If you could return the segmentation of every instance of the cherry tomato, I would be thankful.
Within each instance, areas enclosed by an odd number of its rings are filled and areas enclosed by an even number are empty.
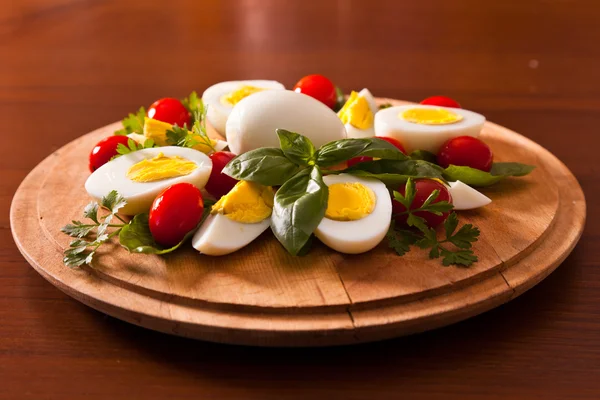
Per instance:
[[[120,143],[126,146],[129,138],[127,136],[115,135],[103,139],[94,146],[89,156],[89,168],[91,172],[93,172],[100,167],[109,161],[117,154],[117,148]]]
[[[448,97],[442,96],[433,96],[423,100],[420,104],[426,105],[430,105],[446,107],[455,108],[461,108],[461,105],[456,101]]]
[[[296,92],[305,94],[314,98],[320,101],[332,109],[335,107],[337,99],[336,88],[334,84],[329,79],[322,75],[315,74],[304,77],[297,82],[293,90]]]
[[[404,154],[406,154],[406,151],[402,144],[397,139],[390,137],[377,136],[377,138],[384,140],[395,146],[399,150]]]
[[[167,188],[158,195],[155,199],[150,210],[149,217],[149,227],[152,235],[156,242],[164,246],[170,247],[174,246],[180,242],[188,232],[192,231],[200,223],[204,209],[202,196],[200,190],[192,184],[188,183],[178,183]]]
[[[189,128],[190,122],[190,113],[181,102],[180,100],[173,98],[163,98],[154,102],[149,108],[147,112],[147,117],[181,127],[186,123]]]
[[[493,154],[489,146],[482,141],[476,138],[468,136],[461,136],[449,140],[442,146],[437,156],[437,163],[445,169],[450,165],[462,166],[466,166],[488,172],[491,170],[493,159]]]
[[[231,177],[222,173],[223,168],[237,155],[230,152],[224,151],[216,152],[209,155],[212,161],[213,165],[208,182],[205,187],[209,193],[218,199],[229,192],[235,185],[238,181]]]
[[[386,141],[393,145],[404,154],[406,154],[406,152],[403,146],[397,139],[389,137],[376,137],[378,138]],[[360,157],[355,157],[347,161],[348,167],[350,167],[361,162],[372,161],[373,159],[372,157],[366,156],[358,156]]]
[[[354,157],[347,161],[347,166],[350,167],[354,165],[359,163],[364,162],[372,161],[373,159],[372,157],[366,156],[361,156],[357,157]]]
[[[441,201],[447,201],[452,203],[452,198],[446,186],[436,180],[428,179],[418,179],[414,181],[415,183],[415,197],[410,208],[412,210],[421,207],[425,201],[434,190],[439,190],[439,194],[434,203]],[[428,226],[433,228],[443,223],[449,214],[449,212],[443,213],[443,215],[439,216],[429,212],[416,212],[415,215],[424,218]],[[392,206],[393,214],[404,212],[406,209],[402,204],[395,200],[392,200]],[[395,218],[396,222],[400,224],[405,224],[407,219],[407,215],[397,215]],[[405,195],[405,187],[403,184],[397,191]]]

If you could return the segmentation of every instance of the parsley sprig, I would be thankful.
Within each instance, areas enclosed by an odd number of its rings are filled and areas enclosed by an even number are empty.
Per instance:
[[[127,223],[117,213],[126,203],[123,197],[119,195],[116,191],[111,191],[107,196],[103,197],[100,204],[93,202],[89,203],[85,208],[83,213],[83,217],[91,220],[91,223],[86,223],[79,221],[74,221],[60,229],[63,232],[76,239],[70,242],[69,248],[65,250],[63,260],[64,264],[70,267],[76,267],[86,264],[91,264],[94,256],[99,247],[118,234]],[[102,217],[98,213],[101,208],[108,210],[108,214]],[[113,219],[118,219],[122,224],[113,224]],[[119,228],[109,233],[108,228]],[[85,240],[90,235],[95,236],[90,240]]]
[[[194,147],[198,145],[202,145],[207,146],[210,150],[215,151],[212,141],[207,133],[206,122],[207,107],[194,91],[186,98],[181,101],[190,112],[192,116],[192,123],[191,130],[187,130],[187,126],[179,127],[175,125],[167,132],[167,142],[171,145],[183,147]]]
[[[442,262],[444,266],[455,265],[469,266],[478,260],[472,249],[472,243],[477,241],[480,233],[479,229],[471,224],[465,224],[456,232],[459,223],[457,213],[452,212],[444,223],[445,238],[441,240],[438,239],[436,230],[427,226],[425,219],[414,214],[420,212],[430,212],[436,215],[441,215],[445,212],[452,211],[453,205],[446,201],[435,202],[439,195],[439,190],[434,190],[421,206],[413,209],[410,208],[416,196],[416,191],[414,181],[410,177],[406,183],[404,195],[396,191],[393,192],[394,199],[402,204],[407,210],[394,215],[407,215],[407,225],[417,230],[400,229],[392,222],[387,235],[389,246],[401,256],[407,253],[412,245],[425,249],[430,249],[429,256],[432,260],[443,256]]]
[[[119,157],[120,155],[124,155],[129,154],[136,151],[155,147],[155,142],[151,139],[146,139],[143,144],[141,144],[130,138],[128,140],[126,145],[119,143],[116,150],[118,154],[113,157],[113,159]]]
[[[133,133],[143,134],[143,129],[146,115],[146,111],[144,107],[141,107],[137,113],[129,113],[129,115],[122,120],[123,128],[114,132],[115,135],[127,135]]]

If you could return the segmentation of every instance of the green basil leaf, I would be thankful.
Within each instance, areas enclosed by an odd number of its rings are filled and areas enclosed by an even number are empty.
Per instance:
[[[284,154],[288,159],[297,164],[306,166],[312,163],[314,164],[314,157],[316,150],[312,142],[306,137],[302,135],[282,129],[276,129],[276,132],[279,138],[281,148]]]
[[[493,163],[490,173],[495,176],[512,176],[519,177],[527,175],[532,172],[535,168],[535,166],[529,165],[513,162],[499,162],[499,163]]]
[[[435,164],[420,160],[376,160],[368,162],[362,162],[340,172],[351,174],[357,176],[370,177],[378,179],[391,188],[396,190],[410,178],[430,178],[443,179],[443,169]]]
[[[509,176],[516,176],[514,177],[524,176],[532,172],[535,166],[533,166],[517,163],[494,163],[490,172],[487,172],[465,166],[459,166],[451,165],[444,170],[444,175],[448,180],[455,181],[459,180],[467,185],[474,186],[483,187],[492,185]]]
[[[401,152],[394,146],[390,143],[384,140],[377,138],[363,138],[361,139],[344,139],[328,143],[322,146],[317,152],[316,163],[322,167],[329,167],[358,156],[369,156],[383,159],[398,160],[405,160],[409,158]]]
[[[421,160],[436,164],[437,164],[437,157],[435,154],[425,150],[416,150],[411,153],[409,157],[414,160]]]
[[[271,219],[271,228],[274,234],[290,254],[297,256],[309,240],[312,234],[324,216],[328,198],[328,188],[323,181],[321,173],[318,167],[314,166],[302,170],[281,186],[275,195],[273,212]]]
[[[334,111],[337,112],[344,106],[346,99],[345,101],[345,96],[343,92],[340,88],[336,86],[335,88],[336,98],[336,103],[334,107]]]
[[[284,155],[283,150],[276,148],[259,148],[240,155],[230,161],[225,167],[222,172],[238,180],[245,180],[255,182],[267,186],[276,186],[281,185],[298,172],[299,167]]]
[[[129,223],[122,228],[119,234],[119,238],[120,244],[132,253],[155,254],[164,254],[169,253],[177,249],[190,237],[194,234],[195,230],[190,231],[178,244],[170,248],[165,248],[157,244],[151,234],[148,221],[148,213],[136,215]]]

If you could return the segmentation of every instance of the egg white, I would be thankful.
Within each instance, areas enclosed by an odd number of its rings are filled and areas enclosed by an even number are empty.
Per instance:
[[[207,120],[215,129],[220,135],[225,135],[227,120],[234,106],[228,104],[224,104],[221,100],[223,96],[235,91],[243,86],[251,86],[271,90],[285,90],[284,85],[276,81],[266,80],[246,80],[244,81],[228,81],[215,84],[205,90],[202,96],[203,103],[208,106],[207,113]]]
[[[345,126],[347,133],[347,138],[367,138],[375,136],[375,129],[373,124],[370,128],[365,129],[361,129],[354,126],[350,123],[346,123]],[[369,90],[365,88],[358,93],[358,97],[364,98],[367,102],[371,111],[375,115],[378,111],[378,107],[373,96]]]
[[[232,220],[221,214],[209,215],[200,228],[195,234],[192,239],[192,246],[201,253],[206,255],[219,256],[232,253],[244,247],[249,244],[264,232],[270,225],[270,217],[257,223],[243,223]]]
[[[324,176],[323,180],[327,186],[337,183],[360,183],[368,187],[374,192],[376,199],[375,207],[372,213],[361,219],[353,221],[338,221],[323,217],[315,232],[315,236],[327,246],[342,253],[351,254],[357,254],[366,252],[377,246],[384,238],[389,228],[391,222],[392,206],[391,198],[388,190],[382,182],[376,179],[358,177],[346,174]]]
[[[241,100],[234,108],[226,124],[226,135],[230,150],[235,154],[239,154],[262,147],[279,147],[279,140],[276,132],[277,128],[283,129],[301,134],[309,138],[317,149],[327,142],[346,138],[346,131],[343,124],[335,112],[319,101],[305,94],[285,90],[287,91],[265,91],[256,93]]]
[[[201,152],[189,148],[170,146],[145,149],[121,156],[103,165],[89,176],[85,184],[85,189],[91,197],[98,201],[114,189],[128,202],[119,212],[126,215],[135,215],[144,212],[148,212],[156,196],[164,189],[174,184],[184,182],[190,183],[201,189],[207,184],[212,168],[212,161],[208,156]],[[188,175],[151,182],[136,182],[131,180],[126,176],[130,167],[143,160],[156,157],[160,152],[169,157],[179,156],[196,163],[198,167]]]
[[[474,112],[462,109],[423,105],[406,105],[392,107],[379,111],[375,116],[375,128],[376,136],[392,137],[400,141],[409,153],[416,150],[426,150],[436,154],[444,143],[449,139],[460,136],[467,136],[478,137],[485,122],[485,117]],[[454,123],[435,125],[430,125],[413,123],[400,118],[399,115],[405,111],[414,108],[428,108],[437,109],[441,108],[460,115],[464,118]]]
[[[478,191],[460,181],[453,182],[449,182],[449,191],[451,195],[454,208],[454,210],[469,210],[485,206],[491,203],[492,200]]]

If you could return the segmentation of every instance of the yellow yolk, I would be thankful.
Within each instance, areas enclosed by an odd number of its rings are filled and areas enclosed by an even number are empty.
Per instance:
[[[460,115],[442,108],[417,108],[419,107],[406,110],[399,115],[400,118],[412,123],[428,125],[439,125],[456,123],[460,121],[464,118]]]
[[[233,106],[246,97],[250,95],[264,90],[264,89],[252,86],[246,86],[242,86],[238,89],[232,92],[225,95],[221,98],[221,102],[226,105],[231,105]]]
[[[143,131],[146,138],[151,139],[159,146],[169,146],[168,140],[167,131],[173,128],[173,125],[150,118],[145,118]],[[207,144],[203,143],[203,139],[198,136],[194,136],[193,139],[199,142],[201,142],[192,147],[192,148],[206,154],[210,154],[217,143],[215,139],[210,139],[212,147]]]
[[[251,182],[245,181],[241,181],[236,184],[232,190],[212,206],[211,214],[222,214],[231,220],[243,223],[257,223],[269,217],[272,212],[274,197],[274,193],[271,187],[264,186]]]
[[[145,159],[137,163],[130,167],[126,175],[131,180],[137,182],[151,182],[188,175],[194,171],[197,167],[196,163],[178,156],[172,157],[168,157],[160,152],[157,156],[151,159]]]
[[[329,186],[329,196],[325,216],[327,218],[339,221],[350,221],[362,219],[373,212],[376,204],[376,197],[372,190],[366,186],[360,183],[353,183],[347,182],[333,184]]]
[[[350,124],[355,127],[362,130],[367,129],[373,126],[374,116],[365,97],[359,97],[357,92],[352,91],[348,100],[337,114],[344,124]]]

